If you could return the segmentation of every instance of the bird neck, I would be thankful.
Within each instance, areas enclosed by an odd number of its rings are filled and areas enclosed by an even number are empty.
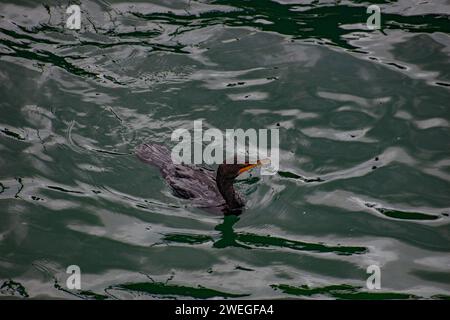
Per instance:
[[[228,179],[224,177],[220,174],[220,171],[218,171],[216,179],[216,181],[218,188],[226,203],[228,207],[231,211],[236,210],[243,207],[244,205],[243,201],[235,190],[233,185],[234,179]]]

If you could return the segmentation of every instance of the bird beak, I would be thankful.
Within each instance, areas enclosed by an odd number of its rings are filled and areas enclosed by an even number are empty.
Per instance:
[[[261,160],[257,160],[257,163],[253,164],[249,164],[246,166],[242,168],[238,171],[238,174],[242,174],[242,173],[247,171],[253,168],[258,166],[263,165],[270,163],[270,160],[268,159],[265,159]]]

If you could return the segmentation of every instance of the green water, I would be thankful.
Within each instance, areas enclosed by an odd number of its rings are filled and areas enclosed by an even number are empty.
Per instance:
[[[67,1],[3,1],[0,9],[0,297],[112,299],[195,298],[226,299],[285,298],[384,299],[450,298],[450,26],[448,1],[263,1],[154,1],[150,2],[80,1],[82,12],[81,31],[65,28]],[[131,153],[143,141],[171,145],[170,136],[176,128],[189,127],[200,118],[207,128],[280,128],[280,170],[276,176],[261,176],[255,171],[240,178],[235,186],[246,199],[246,210],[240,217],[211,215],[172,195],[158,171],[138,161]],[[366,8],[373,2],[381,7],[381,30],[368,31]],[[381,290],[368,290],[366,267],[375,264],[381,268]],[[68,290],[66,268],[77,264],[81,270],[81,290]]]

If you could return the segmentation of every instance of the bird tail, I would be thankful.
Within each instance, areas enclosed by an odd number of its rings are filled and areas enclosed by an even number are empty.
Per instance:
[[[164,170],[168,165],[172,164],[171,153],[169,149],[162,145],[145,143],[137,147],[135,153],[138,158],[142,161],[149,164],[157,167],[161,170]]]

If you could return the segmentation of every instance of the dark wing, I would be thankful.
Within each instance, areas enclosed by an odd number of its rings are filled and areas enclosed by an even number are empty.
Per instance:
[[[136,150],[136,156],[142,161],[158,168],[164,174],[169,170],[170,170],[173,164],[171,157],[171,153],[169,149],[164,146],[156,144],[141,144]]]
[[[165,179],[172,189],[174,194],[179,197],[185,199],[190,199],[194,206],[206,208],[213,207],[222,207],[225,202],[217,187],[214,172],[201,167],[187,165],[175,164],[172,162],[170,150],[164,146],[155,144],[143,144],[136,149],[136,155],[142,161],[158,168]]]

